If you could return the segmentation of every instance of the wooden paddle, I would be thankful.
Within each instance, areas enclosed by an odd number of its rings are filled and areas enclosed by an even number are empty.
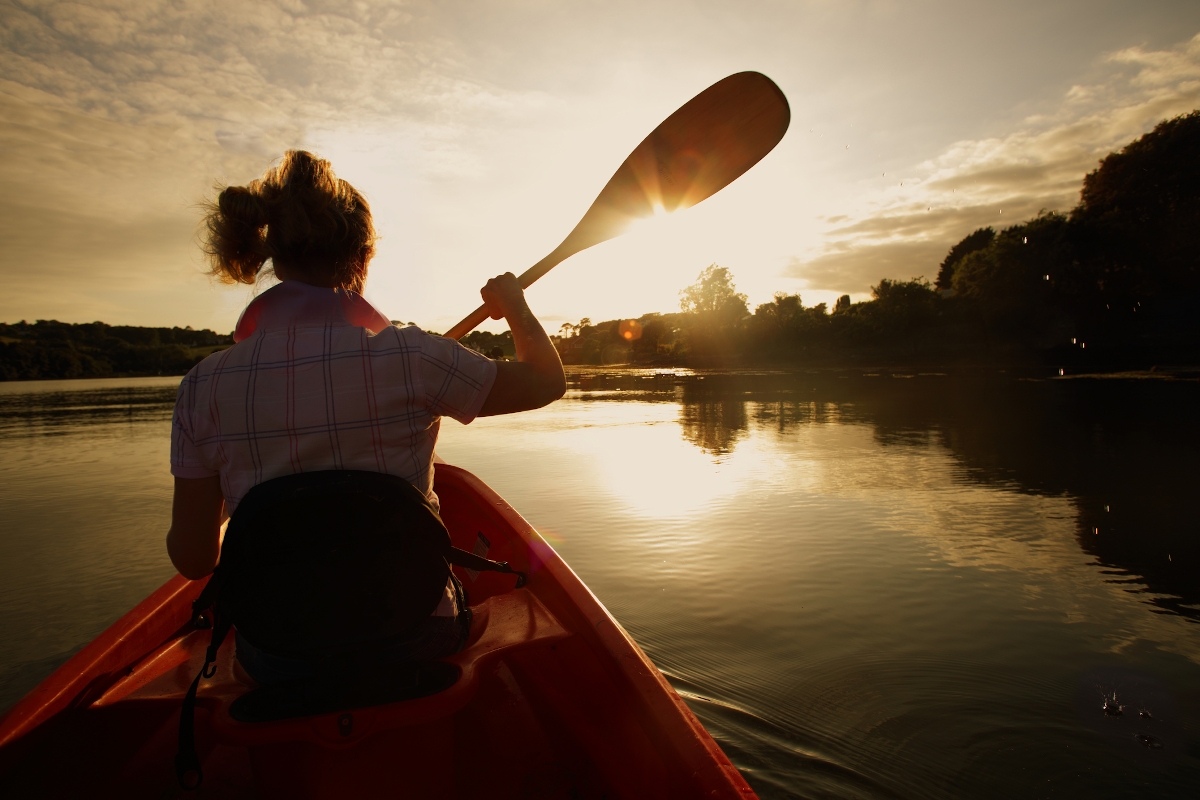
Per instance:
[[[624,233],[633,221],[655,214],[660,209],[669,212],[693,206],[726,186],[763,158],[782,138],[790,123],[790,110],[784,94],[768,77],[756,72],[741,72],[722,79],[694,97],[666,119],[640,143],[617,170],[575,228],[551,253],[518,277],[524,289],[571,255]],[[444,335],[459,340],[489,316],[482,305]]]

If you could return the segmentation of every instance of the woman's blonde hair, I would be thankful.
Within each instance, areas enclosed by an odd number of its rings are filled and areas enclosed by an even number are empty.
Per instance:
[[[369,206],[364,197],[350,184],[336,177],[329,162],[303,150],[287,151],[279,164],[245,186],[224,187],[215,202],[207,203],[205,220],[207,233],[204,249],[209,258],[211,273],[223,282],[253,284],[268,259],[292,276],[315,283],[361,292],[366,278],[367,266],[374,253],[376,237]]]

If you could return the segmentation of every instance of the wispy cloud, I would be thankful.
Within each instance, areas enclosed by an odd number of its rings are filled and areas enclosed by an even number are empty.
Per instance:
[[[1021,129],[1003,137],[957,142],[936,157],[892,177],[880,176],[875,188],[866,189],[860,210],[826,218],[825,251],[811,258],[792,258],[784,274],[804,280],[808,288],[862,294],[881,278],[933,277],[948,248],[976,227],[1001,227],[1018,223],[1044,209],[1067,211],[1077,202],[1082,179],[1103,156],[1149,130],[1157,122],[1200,107],[1200,39],[1200,34],[1175,49],[1152,51],[1132,47],[1107,56],[1108,79],[1092,85],[1074,87],[1067,92],[1057,114],[1028,118]]]
[[[313,147],[328,130],[385,130],[394,153],[409,152],[414,174],[433,178],[477,169],[466,138],[541,98],[535,94],[511,92],[465,76],[458,44],[436,34],[425,18],[430,4],[390,1],[358,4],[278,2],[166,2],[162,0],[103,0],[86,4],[18,2],[0,3],[0,197],[4,197],[0,278],[7,285],[0,320],[37,314],[77,318],[89,298],[112,292],[114,285],[136,279],[141,289],[161,285],[157,309],[162,321],[197,318],[189,303],[220,305],[215,293],[179,291],[185,283],[200,289],[194,233],[198,202],[218,179],[237,183],[252,178],[287,147]]]
[[[560,240],[635,143],[685,98],[731,71],[757,68],[774,77],[793,101],[794,129],[767,161],[694,214],[713,214],[697,233],[652,247],[590,250],[536,289],[537,311],[575,318],[674,307],[677,291],[711,260],[727,263],[756,300],[779,288],[779,265],[795,254],[788,271],[808,284],[806,299],[824,299],[816,289],[862,292],[881,277],[929,273],[950,243],[972,228],[1072,204],[1080,176],[1105,152],[1181,108],[1180,91],[1195,80],[1196,48],[1162,49],[1179,28],[1200,28],[1200,11],[1115,8],[1097,15],[1098,29],[1063,28],[1087,6],[1086,0],[1017,0],[1017,7],[976,9],[941,0],[904,9],[874,2],[726,4],[711,0],[566,4],[543,0],[440,3],[433,0],[78,0],[0,0],[0,281],[0,319],[38,318],[229,327],[246,293],[213,287],[201,273],[195,238],[199,202],[217,182],[245,182],[288,147],[308,147],[325,155],[371,199],[383,237],[367,292],[391,313],[438,329],[457,320],[490,269],[524,269]],[[1050,86],[1091,63],[1100,46],[1115,48],[1098,79],[1064,93],[1056,115],[1026,121],[1013,136],[945,144],[984,131],[1013,130],[1008,114],[1021,103],[1043,109]],[[889,171],[876,182],[855,184],[868,157]],[[873,131],[851,151],[834,131]],[[814,128],[831,134],[825,149],[799,133]],[[893,183],[892,170],[901,162],[914,165]],[[1130,40],[1158,44],[1114,52]]]

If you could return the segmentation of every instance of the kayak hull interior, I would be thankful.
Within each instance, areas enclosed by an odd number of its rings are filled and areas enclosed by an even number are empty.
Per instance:
[[[172,767],[182,698],[202,662],[210,631],[192,628],[189,605],[203,586],[177,575],[70,660],[0,719],[0,788],[53,796],[165,797],[189,794],[214,797],[627,798],[747,798],[755,794],[656,668],[547,543],[500,497],[467,471],[439,463],[435,483],[454,545],[470,550],[486,539],[488,557],[529,573],[528,585],[516,590],[509,574],[459,572],[476,616],[467,648],[447,660],[462,669],[455,685],[429,697],[278,722],[241,723],[229,716],[230,703],[252,686],[234,665],[232,636],[220,650],[215,676],[200,685],[195,728],[205,779],[198,793],[180,791]]]

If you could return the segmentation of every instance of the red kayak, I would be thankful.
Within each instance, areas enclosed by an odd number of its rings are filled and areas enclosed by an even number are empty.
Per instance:
[[[446,660],[461,671],[450,687],[426,697],[264,723],[238,721],[230,712],[231,703],[254,687],[234,664],[232,636],[221,646],[215,676],[201,684],[195,716],[196,741],[205,781],[195,793],[179,789],[173,766],[183,697],[204,659],[211,632],[193,626],[191,604],[204,585],[176,576],[104,632],[0,718],[0,788],[6,796],[159,798],[177,796],[262,798],[753,798],[754,792],[654,665],[565,563],[516,511],[472,473],[439,463],[435,478],[444,518],[455,546],[506,562],[529,575],[525,587],[513,590],[509,575],[456,571],[467,586],[475,616],[467,648]]]

